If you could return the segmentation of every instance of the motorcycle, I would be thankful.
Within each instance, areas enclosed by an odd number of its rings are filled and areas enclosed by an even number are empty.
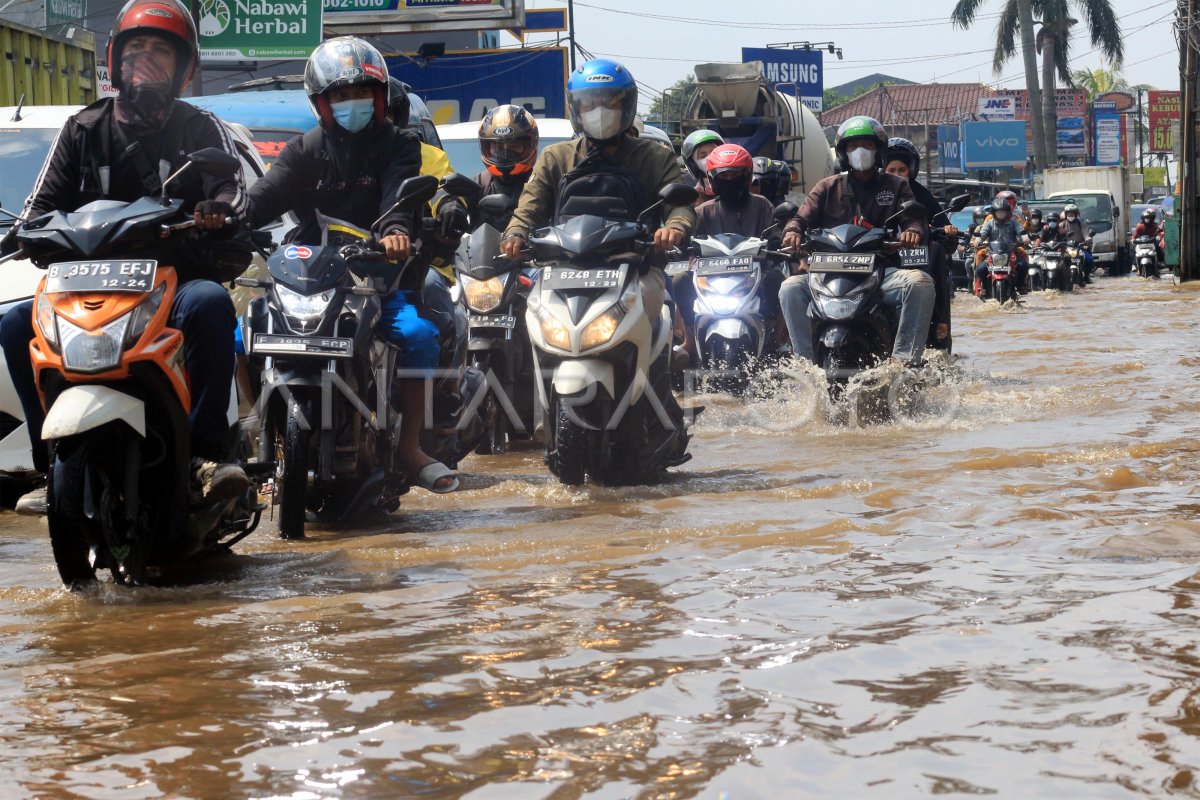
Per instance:
[[[1061,292],[1070,292],[1074,287],[1066,261],[1067,244],[1060,242],[1048,241],[1041,247],[1041,266],[1044,278],[1044,284],[1045,288],[1057,289]]]
[[[1025,284],[1026,292],[1030,293],[1046,289],[1048,285],[1045,269],[1047,250],[1043,247],[1037,247],[1029,250],[1029,261]]]
[[[546,464],[563,485],[578,485],[587,477],[606,486],[656,481],[666,469],[687,462],[690,432],[671,391],[670,363],[672,331],[670,306],[665,303],[657,319],[651,319],[643,308],[639,275],[650,267],[650,221],[664,205],[690,205],[698,195],[692,186],[673,184],[663,188],[658,199],[633,222],[611,220],[585,213],[539,231],[530,239],[536,264],[543,269],[528,299],[526,321],[533,347],[535,383],[542,409],[548,410]]]
[[[760,312],[759,289],[768,270],[787,272],[787,263],[795,258],[794,254],[770,249],[768,239],[726,234],[693,239],[690,250],[695,257],[691,263],[678,262],[668,265],[668,274],[677,269],[690,269],[696,293],[694,335],[701,367],[715,372],[714,376],[721,388],[734,393],[744,389],[750,367],[766,355],[775,335]],[[775,225],[763,232],[763,237],[795,215],[797,207],[791,203],[782,203],[774,210]]]
[[[1137,267],[1137,274],[1141,277],[1152,277],[1156,279],[1160,278],[1160,271],[1158,261],[1156,237],[1148,235],[1144,235],[1134,238],[1134,256]]]
[[[884,303],[882,285],[887,267],[897,261],[902,268],[924,268],[930,260],[927,246],[901,250],[898,243],[887,238],[895,233],[891,222],[901,216],[923,213],[924,208],[911,199],[884,226],[868,228],[850,224],[808,232],[806,247],[811,251],[808,264],[812,302],[809,309],[815,363],[824,368],[832,396],[838,396],[852,378],[888,359],[892,352],[899,319]]]
[[[390,402],[398,351],[375,335],[374,328],[381,315],[381,296],[392,290],[419,257],[419,244],[406,263],[398,267],[387,260],[368,232],[344,222],[318,215],[323,230],[322,244],[281,246],[268,259],[269,280],[238,278],[237,285],[268,291],[252,301],[243,319],[243,335],[252,369],[259,374],[261,389],[257,402],[259,462],[274,464],[273,502],[280,506],[279,535],[285,539],[303,538],[307,510],[340,520],[367,506],[394,512],[409,482],[393,463],[400,418]],[[403,181],[393,210],[415,210],[429,201],[437,190],[436,178],[420,176]]]
[[[479,409],[485,433],[476,450],[480,455],[505,453],[509,437],[529,439],[536,423],[536,405],[530,337],[525,318],[528,294],[534,283],[535,272],[522,268],[520,262],[506,260],[498,253],[502,232],[485,222],[463,239],[454,259],[462,302],[469,313],[469,348],[471,366],[487,381],[488,390]],[[515,206],[513,199],[499,194],[480,199],[479,208],[491,219],[503,216]]]
[[[164,181],[161,195],[129,202],[98,200],[69,213],[53,212],[26,222],[16,239],[22,248],[13,257],[27,256],[48,269],[35,294],[32,354],[35,376],[47,413],[42,436],[54,446],[47,486],[49,535],[58,572],[66,586],[79,589],[95,581],[97,569],[109,569],[116,584],[144,585],[148,569],[226,552],[256,529],[263,509],[252,489],[241,496],[209,502],[194,499],[190,485],[190,391],[185,371],[183,334],[167,324],[179,283],[174,264],[204,240],[194,237],[195,227],[180,200],[170,199],[166,189],[184,172],[197,169],[213,177],[231,176],[241,167],[237,158],[219,149],[209,148],[189,154],[187,163]],[[236,421],[236,393],[231,386],[230,423]],[[230,456],[236,448],[236,435],[230,435]],[[255,465],[246,465],[247,473],[255,476]]]
[[[1083,287],[1087,281],[1083,269],[1085,261],[1084,250],[1090,249],[1090,241],[1082,244],[1066,243],[1065,250],[1066,263],[1069,270],[1069,283],[1073,286]]]
[[[991,297],[1001,304],[1011,300],[1016,300],[1015,287],[1013,281],[1018,269],[1018,262],[1015,246],[1006,246],[998,242],[990,242],[989,247],[987,276],[989,281]]]

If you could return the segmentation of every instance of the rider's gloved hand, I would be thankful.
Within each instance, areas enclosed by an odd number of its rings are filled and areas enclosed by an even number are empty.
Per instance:
[[[18,229],[18,225],[14,224],[0,240],[0,256],[5,256],[17,251],[19,247],[16,240],[16,236]]]
[[[441,237],[449,240],[461,236],[468,226],[468,214],[460,202],[452,198],[446,198],[440,205],[436,216]]]
[[[225,201],[209,200],[204,200],[196,204],[194,211],[194,221],[196,226],[203,230],[217,230],[226,227],[226,218],[232,216],[234,211],[232,205]]]

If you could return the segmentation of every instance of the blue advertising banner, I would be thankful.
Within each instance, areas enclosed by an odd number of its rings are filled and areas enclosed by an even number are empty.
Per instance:
[[[481,120],[487,110],[497,105],[510,103],[525,106],[537,117],[566,118],[565,91],[568,68],[567,49],[556,47],[538,49],[452,52],[431,60],[422,68],[403,56],[385,57],[390,74],[411,85],[429,107],[436,124]]]
[[[943,169],[951,169],[962,172],[963,168],[963,152],[959,125],[938,125],[937,130],[937,135],[939,167]]]
[[[1100,166],[1117,165],[1121,164],[1121,115],[1100,113],[1095,115],[1095,163]]]
[[[754,48],[742,47],[742,62],[762,61],[764,78],[773,86],[777,86],[781,92],[796,96],[811,110],[818,112],[822,111],[823,87],[823,50],[799,50],[775,48]]]
[[[1014,167],[1023,166],[1026,162],[1026,123],[1022,121],[1008,121],[1004,122],[968,122],[963,124],[963,150],[965,167],[969,169],[984,168]]]

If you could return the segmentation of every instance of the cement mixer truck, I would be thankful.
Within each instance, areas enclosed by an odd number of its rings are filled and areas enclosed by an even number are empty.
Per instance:
[[[709,129],[719,132],[727,142],[743,145],[753,156],[763,156],[787,162],[792,166],[792,193],[802,198],[820,180],[836,172],[836,166],[821,126],[814,114],[795,97],[770,86],[762,76],[762,62],[697,64],[694,71],[698,88],[684,108],[680,128],[684,137],[695,130]]]

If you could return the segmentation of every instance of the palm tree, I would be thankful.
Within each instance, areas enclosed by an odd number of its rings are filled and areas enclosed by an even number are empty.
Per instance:
[[[993,57],[993,69],[996,74],[1000,73],[1005,63],[1016,53],[1016,33],[1020,32],[1025,75],[1030,109],[1042,108],[1042,96],[1039,88],[1033,17],[1033,3],[1043,0],[1004,0],[997,25],[997,42]],[[955,26],[965,29],[972,25],[984,0],[958,0],[951,14],[951,20]],[[1037,164],[1043,169],[1048,163],[1042,115],[1030,113]]]
[[[1148,84],[1140,84],[1130,85],[1122,73],[1116,68],[1106,69],[1102,67],[1092,69],[1078,69],[1073,71],[1071,75],[1074,84],[1086,91],[1090,103],[1098,96],[1115,91],[1134,92],[1151,88]]]
[[[1066,85],[1072,85],[1072,77],[1068,70],[1070,55],[1070,28],[1079,21],[1070,16],[1067,0],[1031,0],[1042,21],[1042,27],[1038,34],[1037,46],[1042,55],[1042,84],[1043,92],[1042,109],[1043,123],[1047,138],[1047,155],[1053,165],[1057,160],[1055,127],[1057,118],[1055,94],[1055,76],[1056,72]],[[1121,64],[1124,55],[1121,30],[1110,0],[1073,0],[1075,7],[1083,18],[1092,45],[1116,68]]]
[[[1093,44],[1113,65],[1119,65],[1124,55],[1120,28],[1110,0],[1004,0],[997,24],[997,42],[993,57],[993,68],[997,75],[1016,52],[1016,36],[1020,34],[1033,135],[1038,163],[1043,167],[1056,163],[1056,120],[1055,73],[1067,84],[1072,83],[1067,68],[1069,63],[1070,27],[1078,22],[1068,14],[1068,2],[1073,2],[1083,18]],[[950,16],[954,24],[965,29],[973,23],[984,0],[958,0]],[[1042,73],[1040,90],[1036,57],[1039,51],[1042,55]],[[1034,37],[1034,12],[1039,15],[1042,28]]]

